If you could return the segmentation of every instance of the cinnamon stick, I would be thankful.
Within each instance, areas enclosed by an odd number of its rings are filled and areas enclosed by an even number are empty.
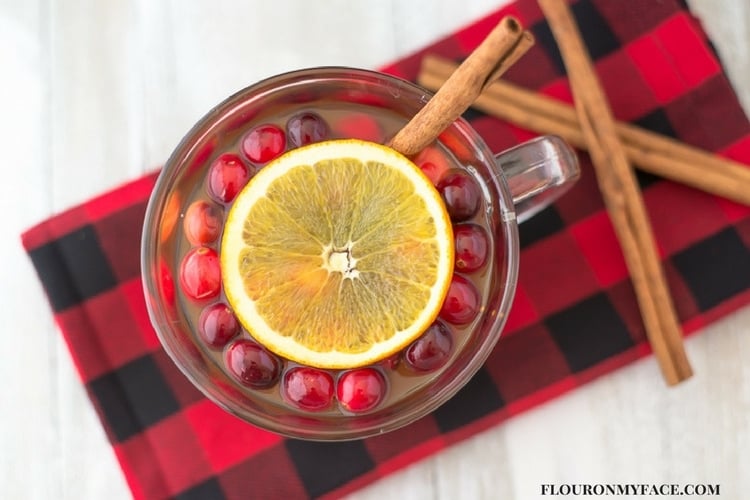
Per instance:
[[[638,169],[750,206],[750,168],[740,163],[719,156],[673,139],[624,122],[616,122],[615,127],[628,158]],[[498,80],[487,86],[486,90],[475,100],[473,107],[537,133],[558,135],[571,144],[582,149],[587,147],[575,109],[569,105],[547,96],[530,91],[505,81]],[[457,67],[453,61],[434,55],[426,55],[423,59],[417,82],[429,90],[437,90]]]
[[[538,0],[561,52],[573,92],[576,110],[596,173],[599,186],[630,272],[648,338],[666,381],[671,386],[693,375],[684,349],[681,330],[656,250],[654,238],[642,198],[633,172],[618,137],[613,117],[571,12],[564,0]]]
[[[517,19],[507,15],[498,24],[447,80],[432,98],[389,142],[389,146],[407,156],[416,154],[429,144],[468,108],[490,82],[496,79],[521,57],[534,43],[533,36],[521,26]]]

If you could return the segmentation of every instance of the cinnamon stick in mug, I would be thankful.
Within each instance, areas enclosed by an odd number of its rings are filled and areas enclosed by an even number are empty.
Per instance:
[[[429,144],[471,105],[489,83],[495,80],[519,59],[534,43],[533,37],[513,16],[506,16],[498,24],[445,82],[430,101],[389,141],[389,146],[407,156],[416,154]]]

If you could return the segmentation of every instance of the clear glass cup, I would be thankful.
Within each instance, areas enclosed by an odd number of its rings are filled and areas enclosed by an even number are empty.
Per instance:
[[[180,261],[187,248],[180,224],[190,201],[205,195],[203,185],[209,164],[224,151],[235,150],[244,133],[258,124],[283,121],[300,111],[319,113],[341,137],[348,133],[336,130],[336,125],[353,116],[372,116],[380,125],[381,135],[373,140],[387,140],[432,97],[430,93],[407,81],[373,71],[332,67],[300,70],[273,77],[246,88],[215,107],[188,132],[169,159],[159,177],[148,206],[142,238],[142,275],[147,305],[152,323],[164,348],[180,370],[212,401],[245,421],[289,437],[316,440],[344,440],[361,438],[394,430],[426,415],[453,396],[478,371],[497,342],[514,298],[519,262],[518,223],[536,213],[566,191],[579,175],[576,156],[561,139],[543,136],[495,156],[467,122],[459,118],[431,147],[430,161],[439,160],[449,167],[470,174],[481,190],[481,207],[470,223],[481,226],[488,236],[490,257],[480,272],[467,276],[481,293],[482,311],[466,326],[452,327],[453,348],[446,365],[427,373],[408,371],[402,358],[390,359],[375,366],[387,379],[388,396],[377,408],[359,415],[342,411],[335,406],[320,412],[301,411],[286,403],[280,394],[280,383],[261,391],[244,386],[223,367],[224,351],[207,347],[196,333],[197,319],[204,304],[194,304],[181,294],[178,277]],[[282,372],[295,364],[281,359]],[[334,381],[341,373],[332,371]],[[251,338],[244,329],[240,336]],[[415,162],[425,160],[417,154]]]

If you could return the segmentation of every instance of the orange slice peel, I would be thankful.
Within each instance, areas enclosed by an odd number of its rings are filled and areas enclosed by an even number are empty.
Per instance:
[[[444,203],[430,180],[407,158],[385,146],[361,140],[348,139],[321,142],[288,151],[258,172],[238,195],[229,212],[221,244],[221,269],[225,294],[239,320],[255,340],[277,354],[298,363],[321,368],[340,369],[370,365],[406,347],[433,323],[439,312],[452,277],[454,256],[452,228]]]

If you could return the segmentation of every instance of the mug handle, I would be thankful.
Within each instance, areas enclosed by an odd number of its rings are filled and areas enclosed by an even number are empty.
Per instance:
[[[536,138],[495,155],[495,164],[503,173],[510,189],[515,207],[517,221],[521,223],[548,206],[568,190],[580,176],[580,170],[576,154],[568,144],[558,136],[549,135]]]

